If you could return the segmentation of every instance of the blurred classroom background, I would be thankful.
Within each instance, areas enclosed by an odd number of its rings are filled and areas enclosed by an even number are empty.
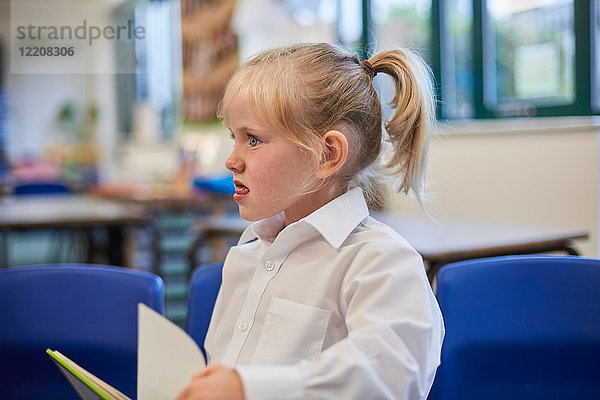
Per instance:
[[[43,1],[0,0],[0,204],[14,204],[19,185],[57,182],[65,185],[70,193],[117,201],[142,210],[144,222],[129,224],[121,240],[127,243],[119,260],[126,266],[157,271],[167,281],[167,315],[182,321],[185,310],[186,283],[192,263],[215,258],[199,245],[203,218],[236,213],[224,161],[231,147],[229,136],[214,114],[227,78],[252,54],[270,47],[306,41],[336,42],[355,49],[361,57],[386,49],[407,46],[419,52],[432,68],[438,99],[439,133],[432,140],[428,170],[429,212],[441,221],[446,219],[529,226],[545,229],[582,230],[588,237],[576,243],[581,255],[598,257],[599,193],[599,65],[600,21],[597,0],[164,0]],[[144,29],[144,39],[99,40],[80,46],[86,57],[75,57],[53,69],[20,54],[17,27],[53,20],[58,25],[125,26],[129,22]],[[5,263],[11,266],[45,262],[49,254],[61,261],[81,258],[80,246],[51,251],[44,247],[61,238],[6,226]],[[412,198],[391,194],[388,214],[421,217],[425,215]],[[93,225],[84,244],[97,243],[99,260],[110,251],[111,239]],[[384,98],[390,97],[390,82],[380,75],[375,81]]]

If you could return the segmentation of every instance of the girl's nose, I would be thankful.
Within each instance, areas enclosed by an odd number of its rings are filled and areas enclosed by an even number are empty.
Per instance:
[[[225,165],[227,169],[233,172],[238,172],[236,173],[242,172],[244,168],[244,164],[243,162],[236,153],[235,149],[234,149],[226,160]]]

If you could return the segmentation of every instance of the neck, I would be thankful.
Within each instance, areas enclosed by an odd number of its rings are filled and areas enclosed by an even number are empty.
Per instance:
[[[285,227],[309,215],[342,194],[339,189],[333,186],[327,186],[317,191],[303,195],[294,207],[290,207],[290,209],[284,211],[285,221]]]

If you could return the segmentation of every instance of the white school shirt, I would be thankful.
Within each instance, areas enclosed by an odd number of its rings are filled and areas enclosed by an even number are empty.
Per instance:
[[[254,223],[243,233],[238,244],[229,251],[223,270],[223,280],[205,342],[209,362],[234,366],[241,377],[247,400],[262,399],[284,400],[293,399],[424,399],[430,389],[439,362],[444,329],[440,311],[427,279],[420,255],[395,231],[370,217],[362,192],[358,187],[342,195],[306,217],[284,228],[284,218],[282,214]]]

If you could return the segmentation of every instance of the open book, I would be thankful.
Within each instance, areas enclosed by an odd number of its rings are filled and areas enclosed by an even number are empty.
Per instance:
[[[205,366],[204,356],[195,342],[185,331],[145,305],[140,303],[138,307],[138,361],[137,386],[138,400],[173,400],[189,382],[192,376]],[[93,375],[57,351],[48,350],[47,352],[71,384],[82,400],[131,400],[125,395]]]

